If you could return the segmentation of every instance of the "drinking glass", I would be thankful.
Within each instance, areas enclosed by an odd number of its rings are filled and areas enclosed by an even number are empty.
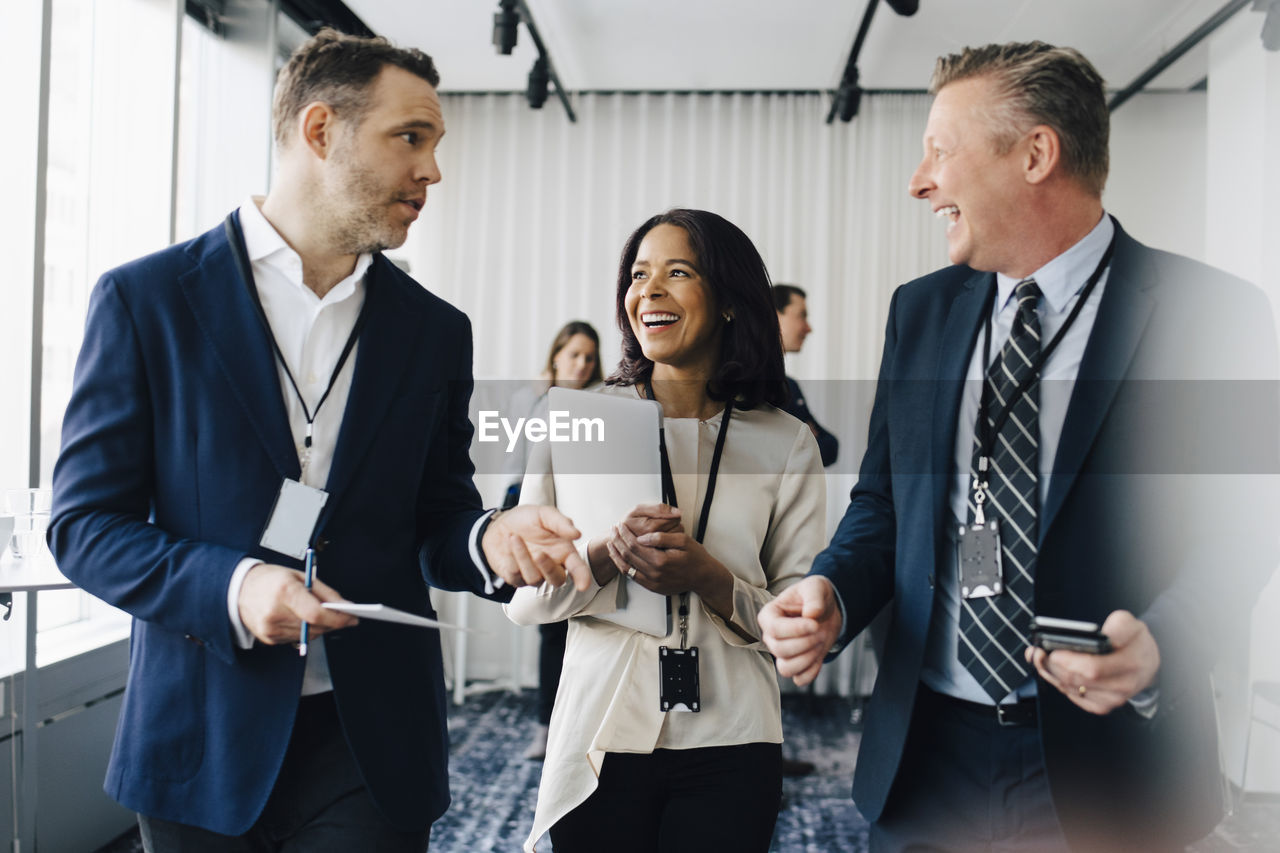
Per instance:
[[[29,559],[40,554],[44,548],[44,538],[50,519],[51,491],[47,489],[16,489],[6,491],[5,500],[8,513],[13,517],[14,525],[10,545],[15,558]]]

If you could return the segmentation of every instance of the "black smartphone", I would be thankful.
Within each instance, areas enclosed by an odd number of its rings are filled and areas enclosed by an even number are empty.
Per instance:
[[[1101,632],[1100,625],[1090,622],[1042,616],[1032,616],[1030,644],[1048,651],[1064,650],[1095,654],[1108,654],[1113,650],[1109,638]]]

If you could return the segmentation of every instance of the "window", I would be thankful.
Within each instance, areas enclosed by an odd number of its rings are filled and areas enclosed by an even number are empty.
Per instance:
[[[279,55],[306,37],[267,0],[236,0],[225,5],[226,19],[216,32],[181,14],[186,4],[165,0],[52,0],[47,86],[14,86],[6,110],[6,132],[0,135],[0,176],[12,202],[0,207],[0,250],[11,260],[11,276],[0,283],[0,398],[5,401],[0,427],[0,489],[50,484],[59,449],[62,416],[70,395],[90,292],[104,271],[212,227],[248,194],[266,192],[270,165],[270,97]],[[126,636],[128,616],[80,591],[42,592],[39,604],[40,664]],[[13,42],[0,56],[0,69],[12,80],[41,80],[42,2],[18,3],[5,20]],[[21,640],[0,649],[0,669],[10,671],[22,664]],[[41,99],[47,99],[47,126],[41,132]],[[13,619],[20,623],[24,610],[20,598]],[[9,636],[22,636],[19,623]]]
[[[0,401],[0,486],[25,487],[29,482],[32,352],[32,325],[36,234],[35,212],[37,188],[35,164],[39,147],[39,87],[15,85],[8,90],[4,133],[0,134],[0,186],[5,187],[6,204],[0,205],[0,255],[6,259],[6,275],[0,279]],[[41,30],[40,3],[21,3],[6,11],[6,30],[12,43],[0,52],[0,72],[7,80],[38,80],[40,76]]]

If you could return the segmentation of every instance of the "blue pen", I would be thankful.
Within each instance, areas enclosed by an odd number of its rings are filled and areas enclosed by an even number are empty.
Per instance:
[[[309,546],[305,552],[304,583],[306,589],[311,590],[313,582],[315,563],[315,550]],[[309,625],[304,621],[301,628],[299,647],[299,656],[306,656],[308,649],[308,639]]]

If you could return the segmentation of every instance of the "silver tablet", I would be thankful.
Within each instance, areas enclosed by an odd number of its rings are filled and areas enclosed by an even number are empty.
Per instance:
[[[549,390],[547,421],[557,507],[570,518],[587,540],[601,536],[638,504],[662,502],[662,493],[659,439],[662,417],[661,406],[654,401],[597,392],[554,388]],[[618,610],[593,616],[658,637],[667,636],[671,629],[671,613],[667,597],[648,590],[622,576],[618,579]]]

